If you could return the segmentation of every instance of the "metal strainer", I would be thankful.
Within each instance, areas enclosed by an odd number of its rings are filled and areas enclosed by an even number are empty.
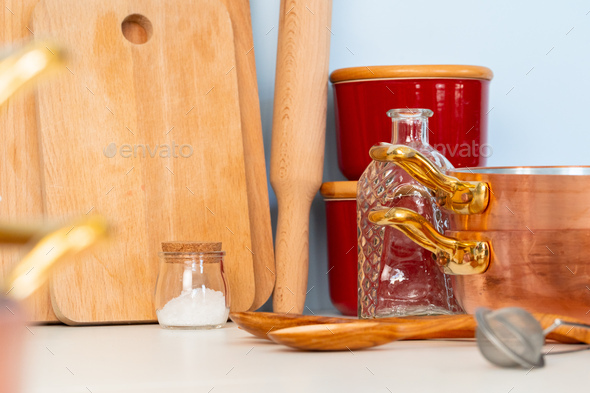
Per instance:
[[[478,346],[483,356],[493,364],[503,367],[515,367],[520,366],[525,368],[538,367],[543,367],[545,363],[542,350],[546,335],[559,326],[564,325],[577,327],[590,328],[589,325],[568,322],[556,319],[552,325],[544,330],[538,321],[526,310],[516,307],[511,307],[492,311],[486,308],[476,309],[475,316],[478,326],[476,332],[476,338]]]

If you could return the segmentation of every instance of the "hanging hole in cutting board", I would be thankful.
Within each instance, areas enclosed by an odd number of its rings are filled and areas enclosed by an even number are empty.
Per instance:
[[[125,38],[129,41],[135,44],[145,44],[151,37],[153,32],[153,28],[151,23],[149,19],[143,15],[137,14],[131,14],[124,19],[121,25],[122,32]]]

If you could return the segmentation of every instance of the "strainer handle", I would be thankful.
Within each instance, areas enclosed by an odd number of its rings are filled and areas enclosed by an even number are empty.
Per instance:
[[[546,328],[543,332],[545,336],[546,336],[553,331],[558,327],[563,325],[566,326],[570,326],[579,328],[583,328],[590,329],[590,325],[581,323],[572,322],[564,321],[558,318],[553,323],[553,324]]]

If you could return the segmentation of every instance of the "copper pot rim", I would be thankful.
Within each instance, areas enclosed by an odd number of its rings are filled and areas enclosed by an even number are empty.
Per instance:
[[[462,237],[477,236],[483,239],[491,239],[495,236],[506,235],[522,235],[533,236],[538,233],[543,234],[554,234],[560,237],[570,237],[574,235],[581,235],[590,236],[590,228],[574,228],[562,229],[558,228],[544,229],[535,229],[533,232],[526,229],[484,229],[480,230],[472,229],[465,230],[461,229],[448,229],[444,231],[445,236]]]
[[[450,170],[449,173],[455,175],[467,174],[488,175],[517,176],[523,176],[527,175],[534,176],[557,176],[561,177],[568,176],[586,176],[590,175],[590,166],[582,165],[564,165],[562,166],[503,166],[481,167],[473,167],[455,168]]]

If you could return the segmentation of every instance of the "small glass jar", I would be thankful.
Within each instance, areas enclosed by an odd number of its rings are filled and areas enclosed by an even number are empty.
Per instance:
[[[230,308],[229,293],[223,270],[223,258],[226,252],[220,251],[207,251],[205,252],[159,252],[160,267],[156,285],[155,300],[156,313],[161,327],[171,329],[211,329],[223,327],[227,321]]]

